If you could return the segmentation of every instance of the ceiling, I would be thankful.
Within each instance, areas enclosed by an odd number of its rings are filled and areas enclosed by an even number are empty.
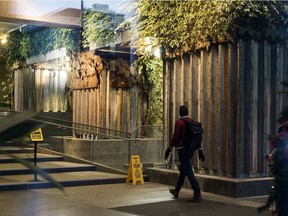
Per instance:
[[[14,0],[5,0],[7,1],[0,0],[0,40],[7,37],[9,33],[22,27],[26,25],[45,26],[50,27],[73,28],[79,28],[81,25],[81,9],[83,6],[83,0]],[[129,45],[129,36],[123,33],[123,38],[120,39],[120,41],[116,41],[116,45],[112,46],[104,46],[97,50],[98,53],[104,56],[109,53],[113,53],[116,55],[131,55],[131,49]],[[124,1],[117,0],[116,2],[119,3],[118,1],[122,2]],[[84,1],[88,3],[88,0]],[[110,1],[114,3],[115,1]],[[95,3],[95,0],[92,1]]]
[[[80,17],[81,15],[80,5],[80,1],[38,1],[10,0],[5,1],[0,1],[0,38],[5,37],[12,31],[22,27],[20,26],[30,25],[56,27],[79,28],[81,21]]]

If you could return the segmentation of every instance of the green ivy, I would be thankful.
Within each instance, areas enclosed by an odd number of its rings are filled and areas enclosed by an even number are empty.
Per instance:
[[[137,60],[136,64],[138,64],[142,72],[144,77],[143,82],[143,87],[145,91],[148,95],[148,110],[145,122],[146,125],[163,125],[163,115],[163,63],[161,59],[157,58],[151,53],[147,53],[142,56]]]
[[[139,0],[137,11],[135,15],[139,21],[137,25],[140,38],[151,37],[156,38],[156,45],[161,45],[170,53],[180,52],[184,49],[192,50],[197,48],[206,47],[213,43],[227,41],[232,41],[236,39],[240,29],[247,28],[259,31],[266,29],[270,29],[274,30],[287,28],[288,2],[282,1],[233,1],[229,0],[199,1],[191,1],[193,0],[183,1],[174,0],[166,1],[161,1]]]
[[[0,48],[1,55],[6,61],[6,68],[8,72],[6,76],[6,81],[1,83],[2,89],[5,94],[3,100],[8,103],[12,103],[13,79],[13,66],[16,62],[20,67],[24,62],[24,60],[30,57],[41,54],[46,54],[46,53],[57,49],[64,48],[69,52],[77,51],[79,49],[80,41],[80,31],[71,29],[52,28],[44,27],[37,27],[30,26],[14,31],[10,33],[7,39],[7,43]]]
[[[83,34],[83,46],[86,47],[90,46],[91,44],[95,44],[96,46],[105,45],[115,41],[116,35],[116,31],[115,31],[119,24],[123,22],[124,21],[124,17],[120,15],[115,14],[116,18],[117,18],[117,22],[113,22],[112,18],[112,14],[106,13],[107,12],[96,11],[86,10],[84,16],[84,26],[82,36]]]

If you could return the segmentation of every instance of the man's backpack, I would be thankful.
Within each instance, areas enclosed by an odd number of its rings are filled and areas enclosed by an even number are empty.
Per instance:
[[[191,120],[191,121],[183,119],[181,119],[185,122],[186,126],[184,134],[184,148],[190,150],[195,150],[201,148],[201,143],[203,138],[202,135],[204,131],[203,132],[202,124],[199,122]]]

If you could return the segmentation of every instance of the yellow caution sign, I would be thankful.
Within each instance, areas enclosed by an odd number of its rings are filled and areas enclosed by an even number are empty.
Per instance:
[[[30,133],[30,137],[31,141],[44,141],[42,132],[41,128],[38,129]]]
[[[130,159],[130,163],[128,173],[127,180],[126,178],[126,183],[128,183],[132,180],[134,186],[137,182],[141,182],[139,183],[144,184],[144,181],[141,166],[140,162],[140,158],[139,155],[132,155]]]

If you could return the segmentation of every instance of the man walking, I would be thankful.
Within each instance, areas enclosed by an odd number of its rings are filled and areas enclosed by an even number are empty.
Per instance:
[[[180,106],[179,111],[181,118],[176,121],[173,135],[172,140],[165,153],[165,160],[167,159],[173,147],[178,151],[178,155],[180,163],[180,173],[175,189],[170,189],[170,193],[175,197],[173,198],[178,198],[178,195],[184,183],[186,175],[188,179],[194,192],[193,198],[187,200],[193,202],[201,203],[202,201],[201,193],[199,185],[197,179],[196,179],[192,169],[192,164],[191,164],[194,151],[189,149],[184,148],[185,141],[184,137],[186,125],[185,121],[192,121],[192,119],[188,117],[188,108],[185,106]],[[199,157],[204,156],[203,154],[199,153]]]

